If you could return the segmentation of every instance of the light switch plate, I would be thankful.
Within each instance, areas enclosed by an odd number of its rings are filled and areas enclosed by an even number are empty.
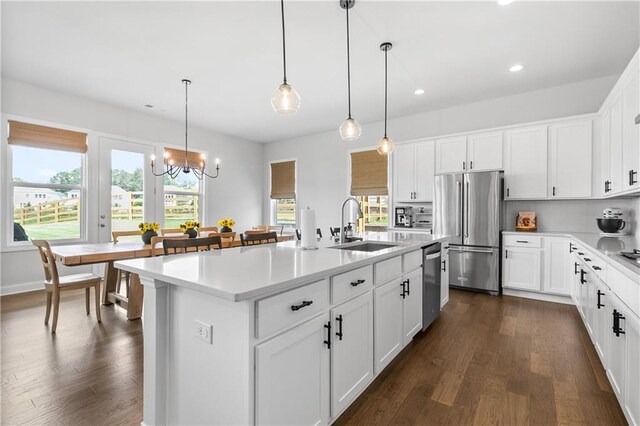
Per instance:
[[[204,323],[204,322],[196,320],[196,337],[208,343],[208,344],[212,344],[212,325]]]

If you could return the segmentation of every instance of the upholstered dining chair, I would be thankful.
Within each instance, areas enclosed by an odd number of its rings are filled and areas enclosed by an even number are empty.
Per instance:
[[[240,235],[242,246],[261,245],[259,244],[278,243],[277,233],[275,232],[250,233],[246,232]]]
[[[183,253],[188,252],[190,248],[195,249],[191,251],[208,251],[216,247],[221,250],[222,246],[222,241],[220,237],[205,237],[203,238],[173,239],[165,239],[161,242],[163,243],[164,255]],[[172,249],[174,253],[170,253]]]
[[[47,300],[45,319],[44,323],[47,325],[49,321],[52,305],[53,307],[53,318],[51,328],[51,334],[56,332],[59,310],[61,292],[85,288],[85,304],[87,316],[90,314],[90,288],[94,288],[96,316],[98,322],[101,322],[100,301],[100,287],[101,277],[95,274],[87,273],[59,276],[54,256],[51,250],[49,243],[45,240],[32,240],[32,244],[38,249],[44,271],[45,278],[44,283]]]
[[[323,238],[321,229],[317,227],[316,231],[317,235],[317,238]],[[297,240],[301,240],[301,231],[298,229],[296,229],[295,232],[297,239]]]
[[[236,232],[213,232],[206,235],[209,237],[220,237],[223,243],[228,241],[229,247],[229,248],[233,247],[233,243],[236,237]]]

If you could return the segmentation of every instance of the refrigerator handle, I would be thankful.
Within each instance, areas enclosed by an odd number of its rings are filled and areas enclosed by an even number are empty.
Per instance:
[[[469,238],[469,203],[470,187],[470,183],[468,180],[466,183],[465,201],[466,199],[466,208],[464,213],[465,219],[465,238]]]
[[[460,236],[461,234],[460,228],[461,206],[461,182],[457,180],[456,185],[456,236]]]

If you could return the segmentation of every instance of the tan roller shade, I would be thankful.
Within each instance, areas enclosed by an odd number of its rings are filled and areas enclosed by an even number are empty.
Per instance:
[[[183,166],[185,163],[185,152],[184,150],[169,148],[164,149],[165,154],[164,161],[165,164],[169,164],[170,159],[173,165],[178,166]],[[198,168],[202,167],[204,161],[200,153],[188,151],[187,158],[189,167],[194,167]]]
[[[87,134],[78,132],[60,129],[16,121],[9,120],[9,132],[8,143],[14,145],[69,151],[83,153],[87,152]]]
[[[388,195],[387,175],[388,171],[388,167],[387,162],[388,156],[380,154],[375,150],[351,153],[351,195],[356,196],[381,195]]]
[[[287,161],[289,162],[271,163],[271,192],[270,199],[296,199],[295,186],[295,161]]]

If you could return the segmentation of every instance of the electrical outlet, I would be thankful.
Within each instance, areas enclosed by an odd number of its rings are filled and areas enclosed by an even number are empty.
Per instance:
[[[196,320],[196,337],[212,345],[212,325]]]

